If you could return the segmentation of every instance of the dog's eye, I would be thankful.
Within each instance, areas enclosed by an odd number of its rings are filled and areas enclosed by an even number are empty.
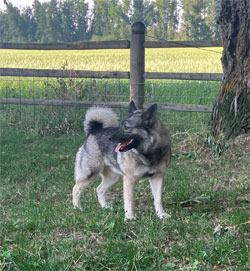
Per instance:
[[[129,126],[125,123],[124,122],[123,127],[125,130],[129,129]]]

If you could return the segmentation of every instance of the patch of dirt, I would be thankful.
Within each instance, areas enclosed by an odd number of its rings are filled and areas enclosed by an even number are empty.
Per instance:
[[[231,140],[230,139],[229,144],[237,148],[239,152],[246,153],[244,154],[249,153],[250,153],[250,134],[243,134],[239,136],[234,139],[235,140]]]
[[[202,153],[203,154],[210,157],[213,153],[213,149],[212,148],[208,143],[207,139],[201,134],[193,134],[192,136],[188,135],[188,138],[185,139],[173,147],[173,153],[179,155],[186,155],[193,152],[194,154],[198,155]],[[243,134],[233,139],[229,140],[226,145],[228,146],[225,149],[225,153],[235,152],[245,154],[249,153],[250,155],[250,134]]]
[[[91,243],[101,243],[102,239],[97,233],[92,232],[88,232],[88,234],[85,234],[81,232],[78,232],[71,228],[67,228],[69,229],[65,229],[58,232],[53,233],[54,238],[59,239],[67,239],[87,241]]]

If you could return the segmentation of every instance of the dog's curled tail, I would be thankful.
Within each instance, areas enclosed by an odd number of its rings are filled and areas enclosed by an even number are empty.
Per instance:
[[[86,135],[93,133],[104,128],[113,127],[117,127],[119,126],[118,122],[118,118],[117,116],[111,109],[107,108],[91,107],[86,113],[84,123],[84,130]]]

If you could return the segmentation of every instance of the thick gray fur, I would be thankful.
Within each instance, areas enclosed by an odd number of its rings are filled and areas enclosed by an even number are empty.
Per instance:
[[[169,134],[157,116],[157,105],[153,105],[145,111],[137,110],[134,103],[131,101],[129,114],[119,127],[118,123],[118,119],[116,115],[111,109],[94,107],[88,110],[85,117],[84,126],[84,130],[86,134],[86,139],[84,143],[77,152],[75,164],[75,184],[73,188],[73,205],[78,208],[81,208],[80,199],[82,193],[98,176],[102,176],[102,182],[97,188],[98,201],[103,208],[109,207],[106,200],[106,193],[117,181],[123,178],[125,220],[131,219],[135,218],[134,213],[134,189],[136,181],[144,177],[149,177],[153,196],[156,214],[161,218],[169,218],[168,214],[164,212],[162,201],[163,184],[165,179],[165,174],[171,158],[171,146]]]

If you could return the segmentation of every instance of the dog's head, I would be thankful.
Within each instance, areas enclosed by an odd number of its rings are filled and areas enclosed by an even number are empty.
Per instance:
[[[133,148],[137,148],[138,150],[145,151],[148,147],[151,142],[150,137],[152,129],[157,117],[157,107],[156,103],[151,106],[144,112],[143,110],[137,109],[133,101],[131,101],[129,108],[129,113],[126,119],[122,123],[120,129],[110,137],[111,142],[119,143],[115,149],[116,152],[125,152]]]

